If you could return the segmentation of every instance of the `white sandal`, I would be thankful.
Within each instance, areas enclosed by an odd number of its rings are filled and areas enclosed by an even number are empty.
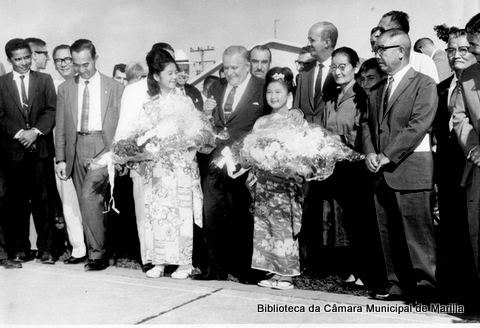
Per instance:
[[[146,276],[150,278],[160,278],[164,273],[164,266],[160,265],[155,265],[154,267],[146,272]]]
[[[294,289],[293,281],[289,280],[277,280],[273,286],[270,288],[281,290],[289,290]]]
[[[171,274],[171,278],[176,279],[186,279],[191,275],[193,268],[192,270],[192,266],[188,265],[187,268],[181,268],[186,266],[179,266],[176,271]]]

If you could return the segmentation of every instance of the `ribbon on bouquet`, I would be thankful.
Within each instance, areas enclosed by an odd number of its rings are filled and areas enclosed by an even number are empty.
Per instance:
[[[112,152],[107,152],[102,155],[94,164],[92,163],[90,164],[89,169],[96,169],[101,168],[107,166],[108,177],[110,185],[111,196],[107,206],[107,210],[102,213],[108,213],[112,208],[118,215],[119,211],[115,206],[115,201],[113,195],[114,186],[115,172],[115,165]]]
[[[222,151],[221,153],[223,157],[216,165],[220,168],[223,168],[226,164],[227,170],[227,172],[230,177],[234,179],[240,176],[247,171],[249,170],[242,168],[241,167],[239,171],[235,173],[236,169],[236,164],[234,160],[232,155],[231,150],[227,145]]]

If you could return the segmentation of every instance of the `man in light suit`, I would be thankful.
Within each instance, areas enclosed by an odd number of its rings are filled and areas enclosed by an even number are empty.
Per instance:
[[[326,104],[329,100],[338,95],[336,84],[330,70],[331,60],[331,55],[335,49],[338,36],[337,28],[330,22],[319,22],[311,27],[308,33],[308,44],[311,56],[315,59],[314,63],[307,66],[298,74],[298,84],[295,93],[293,107],[301,109],[307,121],[322,126]],[[317,181],[310,181],[308,185],[304,208],[302,231],[299,238],[302,250],[302,267],[307,269],[310,275],[318,275],[322,267],[322,255],[320,251],[323,245],[323,201],[318,201],[321,199],[323,184]]]
[[[472,290],[472,295],[479,291],[478,279],[480,278],[480,241],[479,236],[480,226],[479,222],[480,212],[480,127],[480,63],[477,62],[464,70],[462,75],[459,78],[459,93],[456,99],[453,114],[453,126],[466,158],[466,164],[462,179],[461,184],[467,188],[467,211],[469,235],[477,273],[477,280],[476,284]],[[476,14],[466,25],[467,39],[470,45],[469,51],[475,55],[478,62],[480,59],[480,14]]]
[[[251,260],[253,249],[253,217],[249,210],[251,202],[251,196],[245,185],[246,174],[235,179],[229,178],[225,166],[223,169],[209,165],[203,185],[204,195],[204,224],[209,255],[209,264],[202,274],[193,275],[192,279],[209,280],[226,280],[228,272],[234,274],[242,282],[259,281],[251,269]],[[209,156],[208,163],[221,155],[221,151],[246,135],[252,128],[257,118],[264,115],[263,90],[264,80],[250,74],[250,61],[248,50],[242,46],[230,46],[223,52],[223,62],[226,78],[213,83],[209,90],[208,98],[205,102],[204,109],[207,113],[212,113],[217,133],[222,133],[229,138],[225,140],[218,140],[216,148]]]
[[[414,46],[415,52],[422,53],[430,57],[434,62],[436,66],[438,73],[439,80],[440,82],[446,79],[451,76],[452,76],[453,72],[449,65],[449,61],[447,55],[445,51],[437,48],[432,40],[428,38],[422,38],[417,40]]]
[[[6,242],[10,256],[21,262],[26,260],[26,253],[30,251],[30,243],[28,239],[30,214],[32,213],[38,235],[37,242],[38,252],[37,261],[48,264],[54,264],[54,260],[51,254],[52,232],[55,216],[55,208],[54,199],[55,185],[53,164],[54,150],[52,130],[55,124],[55,108],[56,98],[54,84],[50,75],[37,72],[31,70],[32,53],[28,41],[21,39],[13,39],[8,42],[5,47],[7,57],[13,68],[12,72],[0,77],[0,161],[5,179],[5,196],[2,200],[5,211],[5,226]]]
[[[362,130],[363,145],[367,169],[377,174],[374,193],[376,211],[389,285],[385,290],[374,292],[372,296],[378,299],[387,300],[399,299],[429,301],[435,296],[436,278],[436,248],[434,236],[431,201],[433,190],[433,157],[430,145],[430,131],[435,116],[438,100],[435,80],[414,70],[409,64],[411,44],[408,34],[398,29],[392,29],[383,33],[376,41],[375,50],[377,60],[381,68],[388,76],[386,80],[373,87],[369,96],[368,107],[368,119],[363,123]]]
[[[92,160],[109,150],[116,130],[124,86],[116,81],[102,74],[96,70],[96,62],[98,57],[94,46],[90,40],[80,39],[72,44],[71,48],[74,67],[79,75],[61,84],[58,89],[56,142],[55,146],[57,166],[56,172],[60,179],[65,180],[72,176],[79,201],[86,241],[89,261],[84,267],[88,270],[104,270],[108,265],[107,259],[104,260],[105,218],[103,213],[107,182],[107,169],[89,170],[88,165]]]

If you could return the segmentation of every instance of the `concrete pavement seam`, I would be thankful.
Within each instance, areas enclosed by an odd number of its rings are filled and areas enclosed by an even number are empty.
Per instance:
[[[194,302],[207,297],[224,289],[222,288],[221,288],[208,293],[207,293],[196,298],[183,303],[168,310],[160,312],[159,314],[146,318],[134,324],[142,324],[148,321],[159,317],[165,314],[175,310],[186,305]]]

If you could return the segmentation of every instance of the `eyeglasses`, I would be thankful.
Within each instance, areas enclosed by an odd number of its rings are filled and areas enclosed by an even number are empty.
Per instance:
[[[304,67],[307,62],[295,60],[295,63],[297,66]]]
[[[394,45],[390,46],[378,46],[373,48],[372,52],[375,53],[380,54],[378,55],[383,55],[384,52],[388,49],[401,47],[401,45]]]
[[[334,72],[338,69],[343,72],[346,68],[347,64],[340,64],[337,66],[331,65],[330,68],[331,71]]]
[[[463,47],[459,47],[458,49],[453,48],[449,48],[445,49],[446,52],[448,56],[452,57],[453,56],[458,52],[462,57],[466,55],[469,51],[469,48],[464,46]]]
[[[48,56],[48,51],[34,51],[35,53],[40,54],[45,54],[43,55]]]
[[[54,63],[57,64],[61,65],[63,61],[66,65],[70,65],[72,62],[72,57],[66,57],[64,58],[60,58],[54,59]]]

